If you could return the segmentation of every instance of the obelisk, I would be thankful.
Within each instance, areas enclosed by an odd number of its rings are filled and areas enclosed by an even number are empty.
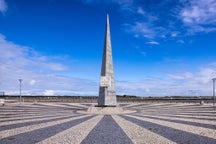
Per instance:
[[[99,93],[98,102],[98,106],[104,107],[109,106],[116,106],[117,103],[116,98],[115,86],[114,75],[113,65],[112,56],[111,40],[110,33],[109,17],[107,14],[106,22],[106,26],[104,44],[103,57],[102,62],[101,73],[100,82]]]

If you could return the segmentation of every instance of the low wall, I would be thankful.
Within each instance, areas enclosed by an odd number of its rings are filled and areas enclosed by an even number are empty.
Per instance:
[[[202,101],[205,103],[213,103],[213,99],[212,97],[198,98],[171,98],[173,99],[163,97],[151,98],[146,97],[142,98],[138,97],[126,97],[118,96],[117,98],[117,102],[120,103],[142,103],[146,102],[153,103],[199,103]],[[80,103],[97,103],[97,101],[98,97],[94,96],[22,96],[22,101],[27,102],[63,102]],[[5,97],[0,97],[3,98],[9,102],[19,102],[20,98],[19,96],[3,96]]]

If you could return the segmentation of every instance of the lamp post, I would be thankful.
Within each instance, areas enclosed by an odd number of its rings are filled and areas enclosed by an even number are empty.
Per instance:
[[[215,106],[215,82],[216,78],[211,79],[213,80],[213,106]]]
[[[21,88],[22,80],[23,79],[18,79],[20,84],[20,98],[19,102],[21,103],[21,92],[22,88],[21,90],[22,86]]]

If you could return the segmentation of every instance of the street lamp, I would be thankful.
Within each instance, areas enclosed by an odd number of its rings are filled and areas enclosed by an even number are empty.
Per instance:
[[[211,79],[213,80],[213,106],[215,106],[215,82],[216,78]]]
[[[22,79],[18,79],[20,84],[20,98],[19,102],[21,103],[21,89]]]

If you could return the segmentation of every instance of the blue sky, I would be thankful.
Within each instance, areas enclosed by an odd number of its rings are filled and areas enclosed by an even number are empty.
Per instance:
[[[98,95],[101,64],[105,26],[106,15],[108,12],[110,19],[111,35],[115,77],[117,94],[121,95],[125,94],[143,96],[156,96],[185,95],[199,96],[212,95],[212,78],[216,76],[216,50],[215,46],[216,36],[216,0],[151,0],[139,1],[131,0],[98,0],[0,0],[0,48],[1,52],[0,59],[0,91],[4,91],[7,94],[19,95],[19,86],[18,79],[23,78],[23,94],[28,95]]]

